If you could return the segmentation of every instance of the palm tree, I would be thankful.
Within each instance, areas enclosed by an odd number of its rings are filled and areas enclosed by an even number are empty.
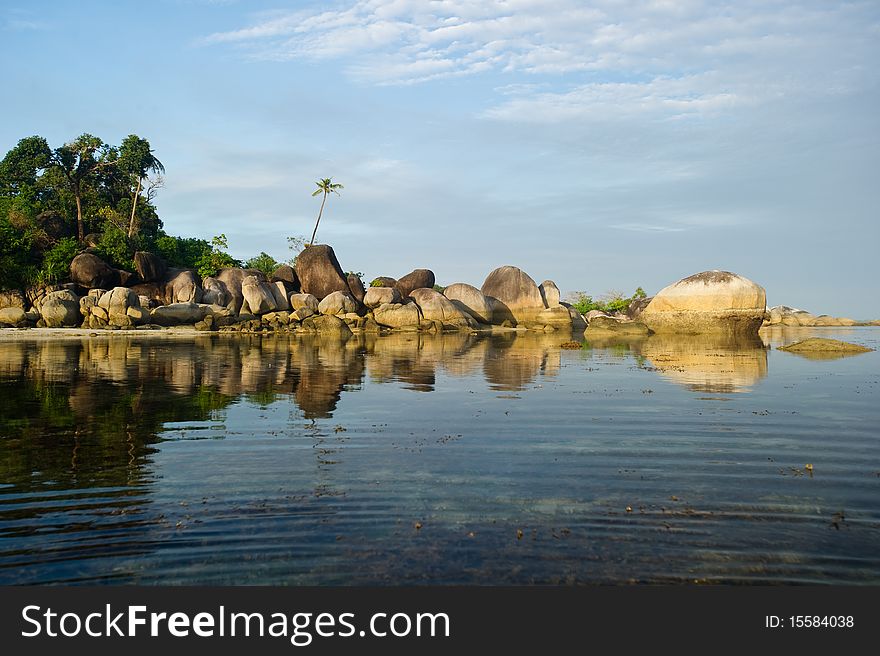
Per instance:
[[[312,196],[314,197],[320,194],[323,194],[322,202],[317,219],[314,231],[308,246],[313,245],[315,237],[322,214],[328,196],[331,192],[340,195],[338,190],[344,188],[342,184],[336,183],[332,183],[332,178],[327,178],[316,182],[318,189],[313,192]]]
[[[137,181],[132,200],[132,206],[128,232],[129,239],[133,238],[138,232],[138,224],[135,213],[142,183],[148,172],[164,173],[165,169],[162,163],[154,156],[148,141],[135,135],[130,135],[123,140],[120,148],[119,167],[133,179]]]

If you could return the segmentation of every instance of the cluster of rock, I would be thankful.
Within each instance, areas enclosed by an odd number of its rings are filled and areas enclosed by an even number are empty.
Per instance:
[[[314,244],[299,255],[295,267],[283,264],[270,277],[255,269],[226,268],[202,280],[193,270],[169,268],[157,255],[141,252],[134,254],[135,273],[115,269],[89,251],[76,256],[71,264],[71,283],[26,295],[14,291],[0,294],[0,324],[16,326],[79,327],[94,329],[142,329],[187,325],[203,330],[347,333],[354,331],[429,331],[472,330],[497,326],[545,331],[585,327],[581,315],[560,301],[558,286],[548,280],[539,285],[518,267],[504,266],[491,272],[480,290],[465,283],[456,283],[438,292],[433,271],[419,268],[400,278],[379,277],[366,290],[358,275],[343,273],[332,247]]]
[[[756,336],[766,316],[766,293],[762,287],[744,277],[725,271],[712,270],[694,274],[666,287],[653,297],[634,300],[625,311],[611,315],[596,311],[588,313],[585,317],[588,323],[585,336],[602,337],[612,334],[630,337],[643,336],[655,333],[704,334],[735,336]]]
[[[782,305],[769,308],[767,317],[764,323],[765,326],[812,327],[826,327],[853,326],[859,324],[855,320],[844,317],[834,317],[827,315],[815,315],[807,311]]]
[[[704,271],[677,281],[652,297],[634,300],[625,311],[610,314],[594,311],[583,316],[560,298],[560,291],[551,279],[538,284],[517,266],[502,266],[488,274],[481,288],[459,282],[438,291],[432,270],[417,269],[400,278],[379,277],[366,290],[358,275],[344,273],[331,246],[313,244],[298,256],[295,267],[281,265],[270,277],[255,269],[227,268],[202,280],[193,270],[169,268],[156,254],[135,253],[135,272],[118,271],[90,252],[78,254],[71,264],[71,283],[22,292],[0,292],[0,325],[125,329],[193,325],[198,330],[308,332],[348,334],[352,332],[477,330],[501,327],[549,332],[583,330],[586,337],[602,338],[614,334],[630,338],[658,333],[706,334],[739,337],[756,335],[761,326],[849,326],[857,322],[780,306],[767,310],[765,289],[750,280],[728,271]]]

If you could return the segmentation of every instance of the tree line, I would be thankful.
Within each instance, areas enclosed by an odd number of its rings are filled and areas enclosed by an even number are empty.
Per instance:
[[[172,236],[164,231],[154,201],[164,182],[165,167],[155,154],[148,140],[137,135],[128,135],[117,147],[91,134],[83,134],[53,149],[43,136],[24,137],[0,160],[0,289],[25,289],[31,286],[57,283],[68,278],[70,261],[86,248],[117,268],[133,271],[133,254],[139,250],[157,253],[172,267],[193,268],[203,275],[212,275],[223,266],[248,266],[269,272],[280,264],[265,252],[243,263],[226,253],[226,236],[219,235],[210,240]]]

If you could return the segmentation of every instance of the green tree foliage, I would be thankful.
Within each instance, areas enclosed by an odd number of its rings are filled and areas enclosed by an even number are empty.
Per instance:
[[[280,264],[271,256],[262,251],[259,255],[251,258],[243,264],[247,268],[256,269],[266,274],[267,276],[272,274],[277,269]]]
[[[76,238],[68,237],[60,240],[46,253],[41,267],[37,274],[37,281],[41,284],[54,284],[69,278],[71,261],[80,251]]]
[[[616,291],[610,291],[605,294],[598,300],[594,300],[592,296],[584,292],[574,292],[568,296],[573,308],[583,315],[595,309],[608,314],[625,311],[634,300],[647,297],[645,291],[639,286],[631,297],[624,297],[622,292]]]
[[[211,253],[212,247],[208,241],[196,238],[186,238],[171,236],[163,233],[155,239],[153,251],[162,257],[172,267],[196,269],[200,261]]]
[[[230,267],[236,267],[241,266],[241,262],[231,257],[226,251],[228,247],[227,239],[224,233],[212,238],[210,251],[202,256],[198,261],[196,265],[196,270],[202,278],[216,275],[220,269]]]
[[[129,239],[133,239],[138,233],[139,227],[136,214],[137,202],[141,189],[143,181],[149,172],[164,173],[165,169],[163,164],[155,157],[148,141],[135,135],[131,134],[124,139],[120,147],[118,165],[121,172],[137,182],[132,196],[131,211],[127,235]]]
[[[53,150],[42,136],[22,138],[0,162],[0,288],[24,288],[30,285],[63,277],[59,262],[73,250],[71,241],[60,242],[75,235],[79,250],[85,247],[84,236],[96,233],[99,253],[115,266],[130,269],[132,256],[135,250],[154,250],[157,240],[164,235],[161,222],[152,201],[160,182],[145,175],[164,170],[145,139],[130,134],[118,149],[93,135],[85,134]],[[203,240],[195,240],[205,247],[193,249],[190,244],[171,249],[191,266],[211,247]]]

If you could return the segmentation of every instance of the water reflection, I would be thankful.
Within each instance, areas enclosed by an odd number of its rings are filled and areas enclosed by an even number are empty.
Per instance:
[[[673,336],[653,335],[634,346],[634,351],[646,358],[648,365],[670,380],[694,391],[716,393],[735,393],[749,391],[754,385],[767,376],[767,352],[759,338],[749,339],[726,339],[707,335],[689,336],[685,339]]]
[[[567,334],[510,334],[364,335],[341,341],[299,336],[117,336],[39,340],[26,335],[0,342],[0,583],[271,583],[312,584],[618,582],[637,575],[638,580],[845,581],[877,581],[876,438],[878,379],[872,353],[838,367],[769,352],[764,343],[661,336],[642,339],[590,341],[588,349],[562,350]],[[791,374],[762,384],[761,394],[704,395],[747,391],[767,376],[768,361]],[[844,506],[852,528],[829,529],[834,513]],[[806,461],[816,464],[821,491],[800,471]],[[673,383],[648,396],[645,383],[653,376]],[[876,346],[878,337],[872,333],[858,339]]]

